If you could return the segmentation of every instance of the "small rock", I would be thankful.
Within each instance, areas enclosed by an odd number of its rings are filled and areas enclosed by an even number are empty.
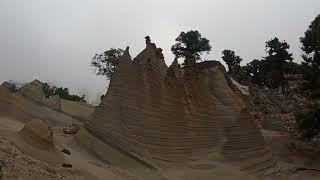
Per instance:
[[[66,134],[76,134],[79,130],[80,129],[79,125],[73,124],[67,127],[63,128],[63,132]]]
[[[62,152],[68,155],[71,155],[71,152],[69,150],[65,149],[64,149],[60,152]]]
[[[63,163],[62,166],[63,167],[67,168],[71,168],[72,166],[72,165],[67,163]]]

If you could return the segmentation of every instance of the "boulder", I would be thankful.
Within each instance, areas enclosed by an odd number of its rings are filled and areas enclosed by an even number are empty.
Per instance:
[[[64,158],[63,154],[57,149],[54,143],[53,134],[53,130],[45,121],[34,119],[25,124],[25,125],[18,133],[14,133],[10,136],[8,138],[20,151],[27,155],[45,162],[52,164],[59,164],[63,162]]]
[[[71,155],[71,152],[67,149],[63,149],[60,151],[68,155]]]
[[[64,163],[63,162],[62,167],[67,168],[72,168],[72,164],[67,163]]]
[[[25,138],[29,138],[33,140],[31,141],[36,141],[51,144],[53,143],[53,131],[51,127],[46,123],[41,120],[39,120],[35,119],[27,123],[24,127],[19,133]],[[40,142],[39,144],[41,144]]]
[[[79,130],[80,129],[79,125],[73,124],[67,127],[63,128],[63,132],[66,134],[76,134]]]

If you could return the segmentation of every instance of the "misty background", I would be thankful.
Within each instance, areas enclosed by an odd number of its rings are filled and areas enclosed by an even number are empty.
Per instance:
[[[243,60],[242,64],[246,64],[254,59],[259,59],[265,55],[265,42],[276,36],[281,40],[286,40],[291,46],[289,51],[293,53],[295,62],[300,62],[302,54],[300,40],[310,23],[320,12],[320,0],[314,0],[227,0],[137,0],[133,1],[125,0],[114,1],[106,0],[57,0],[53,1],[47,0],[0,0],[0,83],[6,80],[14,80],[20,82],[29,82],[36,79],[56,85],[69,88],[73,94],[85,94],[89,103],[96,104],[100,100],[100,95],[105,94],[108,85],[108,81],[102,77],[97,77],[90,66],[91,58],[97,53],[101,53],[110,48],[124,48],[130,45],[130,53],[134,58],[145,46],[144,36],[150,35],[151,39],[157,46],[162,48],[166,63],[170,65],[173,60],[173,56],[170,49],[175,39],[181,31],[197,30],[210,41],[213,48],[210,54],[202,57],[206,60],[221,60],[221,53],[223,49],[230,49],[235,51]]]

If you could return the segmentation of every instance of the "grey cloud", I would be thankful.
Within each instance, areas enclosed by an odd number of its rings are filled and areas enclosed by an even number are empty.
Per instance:
[[[96,77],[89,66],[90,59],[94,54],[112,47],[124,48],[129,44],[132,56],[137,55],[145,46],[143,37],[148,34],[156,44],[163,49],[167,64],[171,63],[173,59],[170,49],[176,36],[183,30],[197,29],[213,43],[213,52],[204,58],[220,60],[222,49],[234,49],[247,63],[255,58],[261,58],[264,54],[264,42],[276,36],[289,42],[296,61],[301,61],[301,53],[299,40],[310,23],[320,11],[320,0],[314,0],[303,1],[299,0],[202,0],[193,1],[189,0],[143,0],[127,1],[92,0],[88,1],[82,0],[58,0],[54,1],[44,0],[0,0],[0,81],[11,79],[19,81],[30,81],[35,78],[71,88],[74,93],[86,93],[92,101],[106,91],[107,81],[102,78]]]

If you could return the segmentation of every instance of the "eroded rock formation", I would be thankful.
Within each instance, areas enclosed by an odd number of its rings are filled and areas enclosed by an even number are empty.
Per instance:
[[[38,80],[33,80],[35,81],[30,82],[18,89],[18,93],[31,100],[34,102],[38,103],[42,103],[51,108],[55,110],[60,111],[61,109],[61,98],[57,95],[51,96],[48,98],[45,97],[45,94],[43,90],[43,83]]]
[[[108,92],[101,103],[85,126],[89,133],[113,148],[154,168],[159,169],[164,167],[191,166],[208,167],[216,162],[226,162],[247,171],[260,171],[273,168],[275,163],[269,150],[266,146],[264,140],[236,90],[231,86],[232,82],[226,74],[223,66],[217,61],[209,61],[197,64],[192,67],[180,67],[176,61],[168,68],[165,63],[160,49],[148,41],[147,46],[137,57],[131,60],[128,48],[120,59],[119,64],[111,80]],[[96,148],[92,145],[91,149]]]
[[[43,91],[43,85],[39,80],[35,80],[25,85],[18,89],[18,93],[36,102],[40,102],[43,103],[45,98],[45,95]]]

